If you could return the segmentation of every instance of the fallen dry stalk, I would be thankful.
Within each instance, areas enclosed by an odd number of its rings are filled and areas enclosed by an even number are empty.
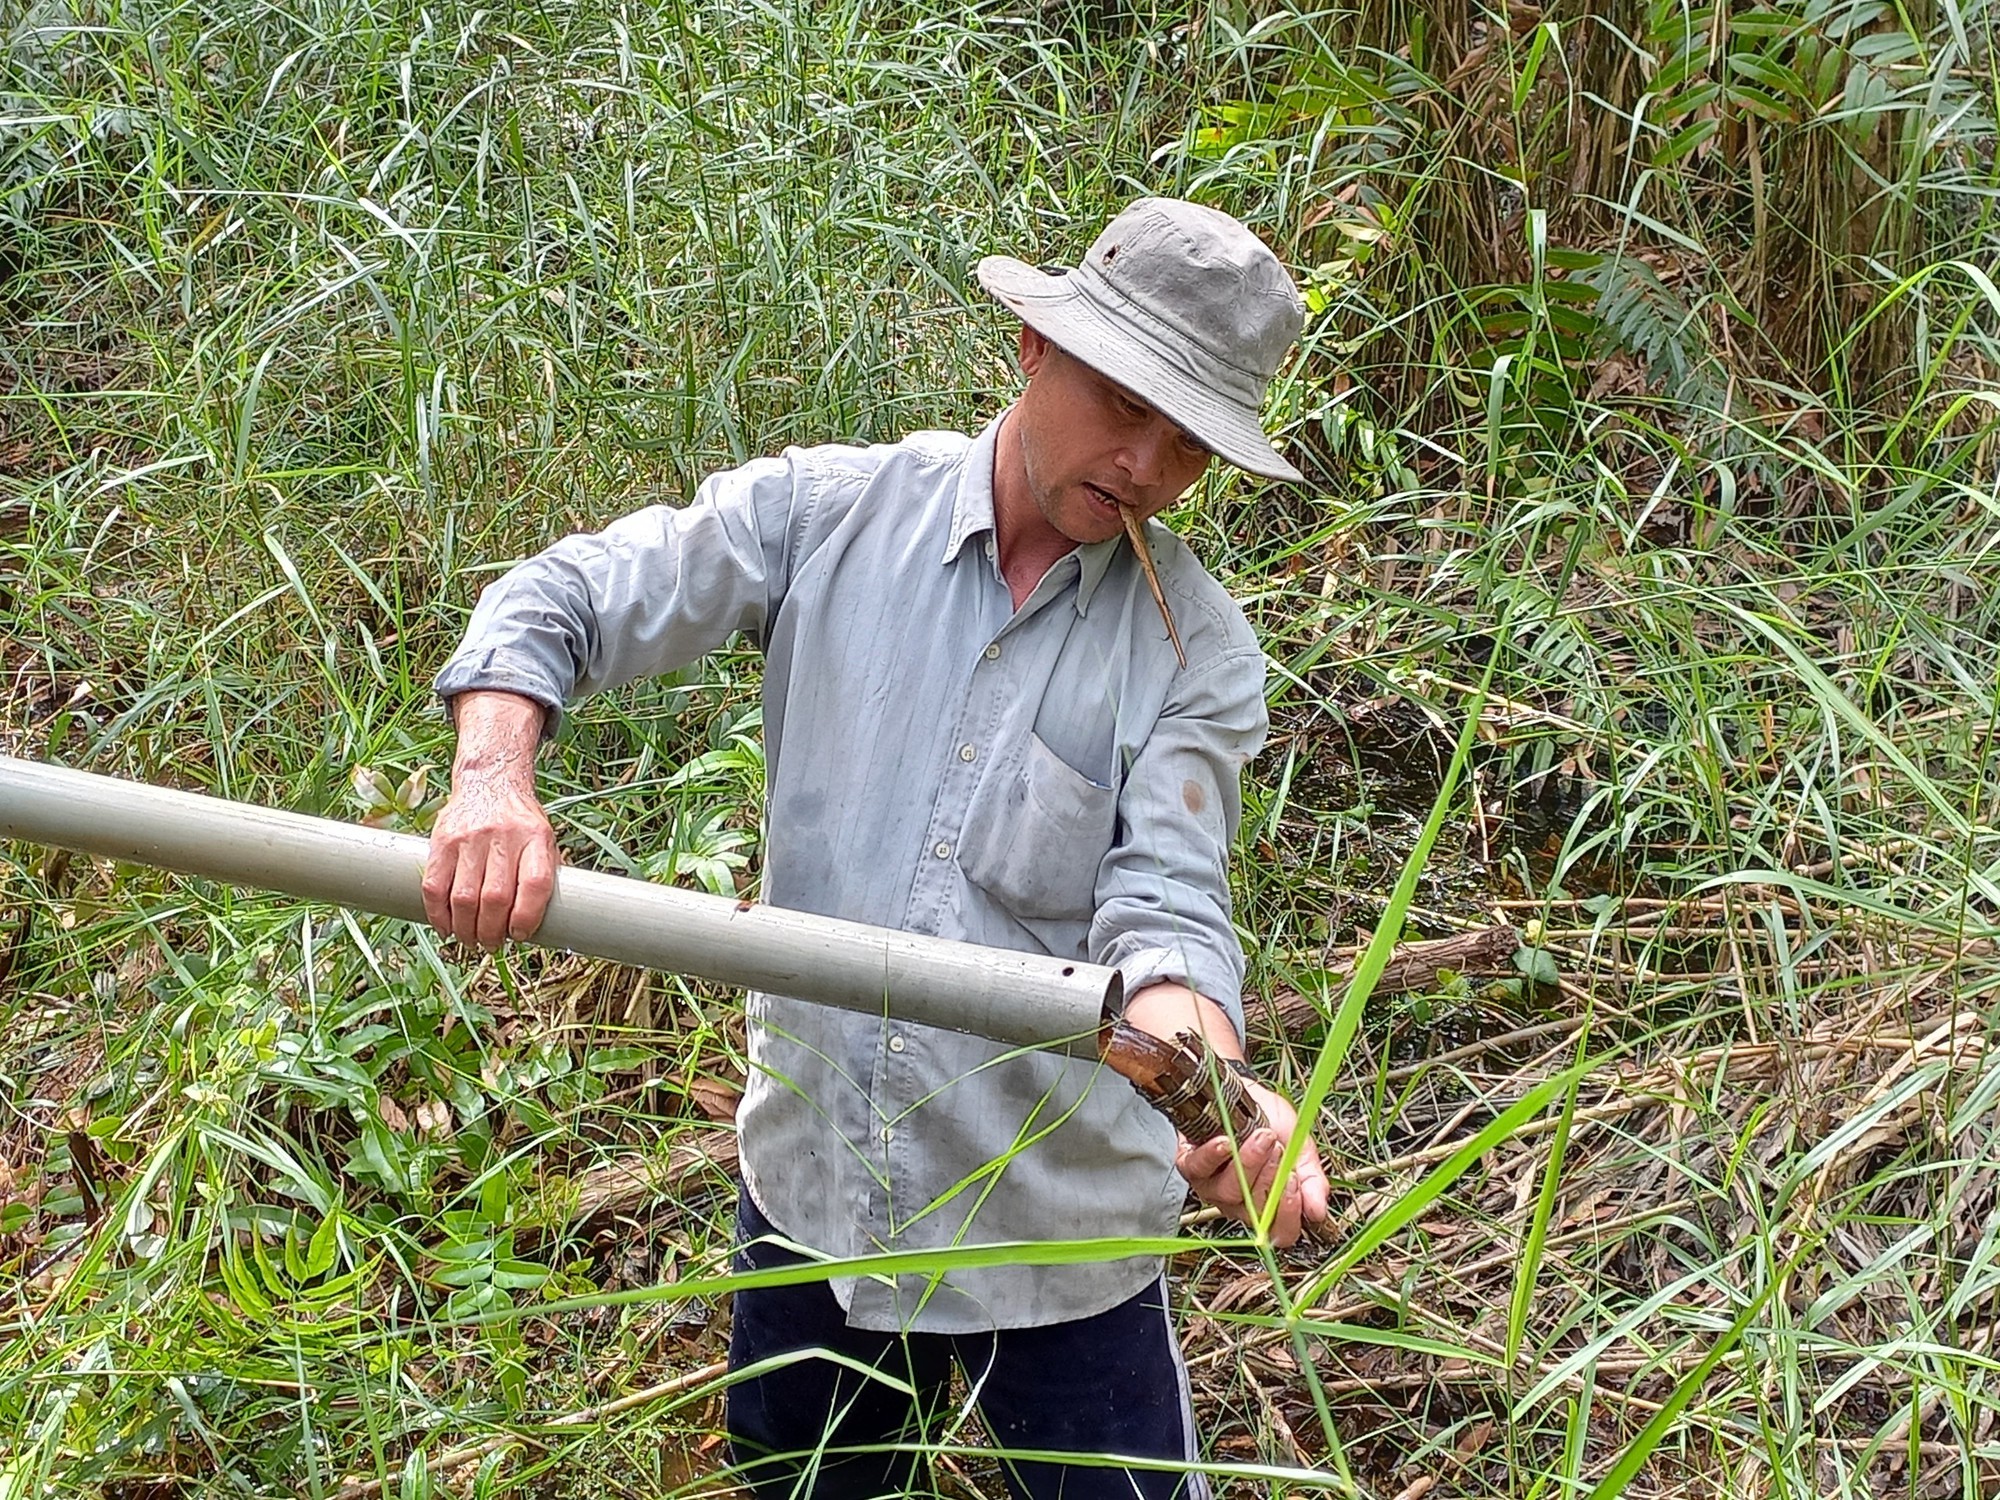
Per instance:
[[[1638,1412],[1659,1409],[1648,1386],[1619,1390],[1640,1376],[1681,1374],[1711,1341],[1707,1325],[1759,1281],[1738,1250],[1775,1201],[1784,1238],[1835,1229],[1778,1291],[1806,1297],[1822,1344],[1798,1370],[1820,1389],[1856,1393],[1823,1403],[1810,1438],[1893,1465],[1953,1430],[1945,1399],[1925,1404],[1926,1386],[1868,1352],[1890,1339],[1926,1338],[1980,1353],[2000,1341],[1989,1298],[1975,1284],[1955,1311],[1944,1296],[1966,1273],[1917,1265],[1904,1277],[1878,1271],[1900,1237],[1927,1232],[1944,1244],[1973,1245],[1987,1229],[1996,1188],[1991,1079],[2000,1051],[1989,1044],[1985,1014],[1964,992],[1989,975],[1968,972],[1960,955],[1926,968],[1906,952],[1832,941],[1824,946],[1877,980],[1822,989],[1775,1037],[1751,1033],[1697,1048],[1672,1031],[1627,1057],[1618,1047],[1582,1078],[1546,1241],[1540,1245],[1517,1365],[1504,1369],[1355,1344],[1320,1366],[1322,1395],[1373,1402],[1394,1422],[1413,1392],[1429,1391],[1450,1412],[1482,1399],[1518,1399],[1523,1379],[1550,1380]],[[1281,1349],[1319,1321],[1420,1322],[1475,1350],[1504,1349],[1502,1308],[1520,1271],[1555,1122],[1537,1119],[1514,1131],[1425,1215],[1411,1243],[1383,1248],[1345,1277],[1340,1306],[1248,1335],[1196,1318],[1187,1362],[1207,1389],[1238,1389],[1231,1373],[1266,1342]],[[1331,1154],[1345,1182],[1395,1185],[1463,1144],[1465,1106],[1490,1115],[1547,1075],[1538,1062],[1502,1079],[1441,1078],[1435,1097],[1416,1091],[1397,1100],[1398,1133],[1417,1130],[1422,1149],[1389,1161],[1368,1161],[1387,1134],[1380,1124],[1344,1145],[1331,1117]],[[1685,1271],[1691,1253],[1715,1258],[1712,1270],[1580,1364],[1583,1340],[1625,1301]],[[1768,1370],[1734,1356],[1715,1371],[1717,1402],[1735,1411],[1769,1403]],[[1195,1275],[1196,1299],[1227,1311],[1266,1308],[1242,1272],[1226,1264]],[[1434,1130],[1456,1120],[1459,1140],[1434,1140]],[[1792,1165],[1808,1154],[1817,1170],[1798,1178]]]
[[[1510,925],[1499,925],[1462,932],[1446,938],[1399,943],[1370,993],[1380,996],[1430,989],[1439,983],[1441,972],[1479,972],[1502,969],[1522,943],[1519,932]],[[1295,1034],[1327,1018],[1320,1005],[1300,992],[1282,987],[1274,990],[1268,1001],[1250,1001],[1266,1023],[1282,1035]],[[1365,944],[1336,950],[1326,965],[1330,976],[1326,994],[1336,999],[1365,949]]]
[[[520,1209],[517,1222],[528,1235],[553,1234],[602,1216],[617,1217],[635,1213],[652,1204],[684,1194],[704,1179],[723,1180],[737,1175],[737,1141],[732,1127],[716,1127],[696,1132],[690,1139],[677,1143],[664,1155],[633,1152],[537,1191]]]

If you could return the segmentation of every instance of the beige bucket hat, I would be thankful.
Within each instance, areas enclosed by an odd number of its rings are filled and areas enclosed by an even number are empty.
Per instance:
[[[1185,200],[1147,197],[1133,202],[1103,230],[1075,269],[1041,270],[1008,256],[981,259],[975,272],[984,289],[1059,347],[1147,402],[1227,461],[1257,475],[1295,481],[1304,476],[1272,446],[1261,425],[1260,410],[1269,383],[1304,324],[1305,307],[1279,259],[1249,230],[1230,215]]]

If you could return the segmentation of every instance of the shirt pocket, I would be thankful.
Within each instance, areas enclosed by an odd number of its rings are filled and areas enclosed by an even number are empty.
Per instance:
[[[1085,777],[1057,756],[1038,735],[1030,732],[1025,753],[1011,769],[1000,765],[977,789],[967,810],[959,861],[963,874],[1017,916],[1038,919],[1088,919],[1094,911],[1097,872],[1112,842],[1117,812],[1117,792]]]

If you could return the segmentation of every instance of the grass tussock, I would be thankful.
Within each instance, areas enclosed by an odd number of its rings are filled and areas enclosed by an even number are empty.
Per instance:
[[[1242,213],[1299,271],[1314,317],[1276,396],[1283,439],[1312,482],[1286,491],[1214,474],[1176,521],[1248,607],[1271,657],[1272,745],[1250,771],[1237,891],[1268,1069],[1314,1098],[1343,1203],[1336,1249],[1296,1258],[1195,1222],[1175,1269],[1210,1463],[1226,1492],[1551,1496],[1989,1495],[1996,1473],[1995,1063],[2000,475],[1994,11],[1985,3],[1475,6],[1431,0],[1337,8],[1076,4],[402,5],[25,1],[0,20],[0,751],[421,830],[435,808],[449,741],[426,692],[482,581],[511,558],[776,446],[975,423],[1011,390],[1007,329],[968,276],[982,253],[1071,258],[1126,196],[1184,192]],[[0,874],[0,1495],[720,1493],[719,1395],[740,1021],[724,993],[533,953],[474,961],[411,928],[13,845]],[[758,880],[756,658],[742,651],[581,709],[546,758],[544,784],[572,862],[743,893]],[[999,1495],[974,1417],[942,1422],[931,1472],[944,1494]],[[1396,938],[1447,938],[1506,924],[1516,932],[1461,969],[1377,967]]]

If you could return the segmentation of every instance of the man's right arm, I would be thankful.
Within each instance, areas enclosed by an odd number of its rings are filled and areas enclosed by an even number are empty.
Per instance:
[[[471,689],[452,698],[457,737],[450,796],[434,825],[423,885],[426,916],[439,932],[492,950],[506,937],[526,938],[540,925],[553,891],[558,856],[552,827],[535,794],[534,762],[547,710],[531,698],[505,691]]]
[[[450,702],[458,736],[450,798],[436,821],[423,884],[426,915],[437,931],[489,949],[537,930],[553,891],[558,856],[551,826],[534,793],[534,754],[570,698],[690,663],[737,631],[760,632],[781,601],[789,576],[789,548],[802,476],[794,454],[711,475],[686,509],[650,506],[612,522],[598,533],[571,535],[517,566],[483,590],[463,640],[436,680],[437,691]]]

